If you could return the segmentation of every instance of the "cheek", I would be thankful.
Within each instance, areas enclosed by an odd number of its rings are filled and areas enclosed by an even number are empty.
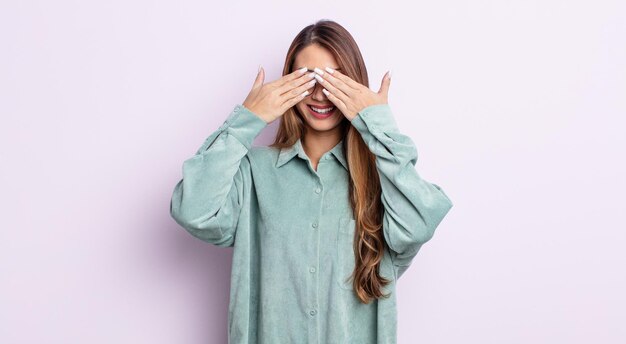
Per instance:
[[[298,116],[302,121],[307,122],[308,122],[307,117],[307,109],[306,105],[299,103],[294,106],[294,110],[297,117]]]
[[[300,104],[296,104],[295,107],[297,111],[295,112],[300,116],[301,116],[305,115],[307,110],[306,109],[306,105],[299,103]],[[299,111],[299,115],[298,113]]]

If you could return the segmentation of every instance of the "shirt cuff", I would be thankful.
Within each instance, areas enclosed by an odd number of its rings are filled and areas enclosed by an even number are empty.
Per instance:
[[[358,112],[356,116],[352,119],[351,123],[359,132],[363,132],[367,131],[372,132],[399,132],[389,104],[376,104],[366,107]]]
[[[220,128],[225,130],[232,135],[244,145],[248,149],[250,149],[254,140],[268,124],[267,122],[257,115],[241,104],[237,104]]]

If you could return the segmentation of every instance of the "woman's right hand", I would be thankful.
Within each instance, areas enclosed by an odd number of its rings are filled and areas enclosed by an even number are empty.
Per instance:
[[[259,70],[251,91],[242,104],[246,108],[263,119],[269,124],[277,118],[281,116],[290,108],[303,99],[311,92],[307,90],[315,85],[314,72],[306,73],[307,69],[304,67],[267,84],[263,84],[265,75],[263,67]]]

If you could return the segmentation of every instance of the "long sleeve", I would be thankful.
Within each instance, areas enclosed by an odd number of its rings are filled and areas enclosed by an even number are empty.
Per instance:
[[[391,254],[398,278],[404,273],[423,244],[431,239],[436,228],[453,206],[452,202],[440,187],[421,178],[415,167],[417,160],[417,150],[411,138],[399,132],[389,104],[376,104],[363,109],[352,119],[351,123],[360,133],[364,141],[372,153],[376,155],[376,162],[382,189],[381,201],[384,207],[383,222],[383,233]]]
[[[237,224],[242,207],[242,201],[250,188],[250,164],[247,155],[255,137],[267,126],[267,122],[238,103],[223,124],[205,140],[194,156],[184,161],[182,169],[183,178],[175,185],[170,205],[170,213],[174,220],[194,236],[204,241],[223,247],[233,246]]]

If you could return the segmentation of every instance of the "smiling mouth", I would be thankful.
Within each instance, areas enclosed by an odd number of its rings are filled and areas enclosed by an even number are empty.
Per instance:
[[[326,115],[332,113],[332,112],[335,108],[335,106],[330,105],[332,106],[319,107],[310,105],[306,105],[313,111],[321,115]]]

